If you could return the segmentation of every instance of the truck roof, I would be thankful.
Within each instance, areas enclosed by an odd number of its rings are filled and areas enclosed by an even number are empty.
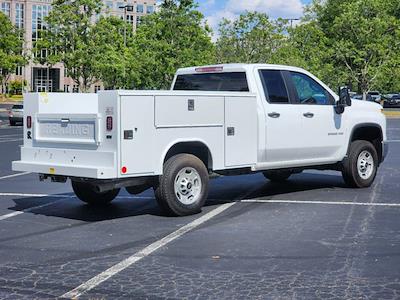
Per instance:
[[[251,70],[256,68],[275,69],[293,71],[297,71],[306,72],[304,69],[296,67],[284,65],[268,64],[251,64],[238,63],[234,64],[222,64],[210,65],[191,67],[185,68],[181,68],[177,70],[176,75],[186,74],[201,73],[225,72],[235,72],[246,71]]]

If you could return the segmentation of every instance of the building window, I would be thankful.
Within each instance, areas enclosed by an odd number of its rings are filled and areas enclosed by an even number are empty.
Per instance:
[[[126,21],[131,24],[133,25],[135,21],[135,16],[133,15],[127,15],[126,17]]]
[[[48,5],[32,5],[32,35],[33,47],[35,47],[35,42],[41,38],[41,32],[47,28],[45,21],[44,23],[44,18],[48,16],[50,10],[50,6]],[[47,55],[47,50],[43,49],[41,49],[43,50],[35,54],[36,57],[46,57]]]
[[[143,13],[144,11],[144,6],[141,4],[137,4],[137,13]]]
[[[125,9],[120,7],[124,7],[126,5],[122,2],[117,2],[117,7],[119,10],[123,10]]]
[[[6,16],[10,17],[10,3],[8,2],[2,2],[0,8],[1,12],[3,12]]]
[[[79,86],[77,85],[73,85],[73,89],[72,92],[75,93],[79,93]]]
[[[96,93],[100,90],[101,90],[101,86],[97,85],[94,87],[95,94]]]
[[[70,86],[68,85],[64,85],[64,91],[65,93],[69,93],[70,91]]]
[[[148,5],[146,11],[149,15],[150,14],[154,12],[154,6],[152,6]]]
[[[23,74],[23,67],[22,66],[19,66],[16,68],[15,75],[19,76],[22,76]]]
[[[16,3],[16,11],[15,20],[15,24],[17,28],[22,29],[24,28],[24,4],[22,3]]]
[[[106,7],[110,10],[113,10],[113,2],[111,1],[107,1],[106,3]]]
[[[141,16],[137,16],[136,21],[136,26],[137,28],[140,24],[142,20],[141,21],[142,17]]]

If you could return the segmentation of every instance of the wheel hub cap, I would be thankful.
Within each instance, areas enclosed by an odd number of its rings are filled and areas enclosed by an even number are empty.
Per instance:
[[[358,158],[357,163],[357,167],[358,173],[361,178],[365,180],[370,178],[373,173],[374,169],[374,162],[372,154],[368,151],[367,152],[366,150],[361,152]]]
[[[175,181],[174,188],[175,194],[178,200],[185,205],[189,205],[195,203],[198,199],[201,193],[202,185],[201,179],[199,173],[193,168],[187,167],[180,170],[176,176]]]

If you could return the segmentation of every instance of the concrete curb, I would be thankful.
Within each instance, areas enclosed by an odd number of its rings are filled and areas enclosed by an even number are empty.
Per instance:
[[[385,111],[383,112],[387,118],[400,118],[400,111]]]

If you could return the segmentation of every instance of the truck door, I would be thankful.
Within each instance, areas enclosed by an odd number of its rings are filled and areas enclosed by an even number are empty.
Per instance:
[[[262,84],[265,101],[265,109],[266,113],[265,118],[265,138],[266,142],[265,149],[265,163],[272,167],[285,165],[289,167],[293,165],[302,158],[301,154],[296,149],[302,144],[300,122],[299,114],[293,101],[293,97],[287,89],[281,70],[258,70]]]
[[[294,88],[298,104],[298,113],[301,119],[302,141],[300,150],[305,160],[313,160],[322,162],[327,161],[336,161],[340,155],[340,151],[345,143],[345,127],[344,122],[347,114],[337,115],[334,108],[335,101],[332,95],[322,86],[315,80],[306,74],[295,72],[287,72],[286,78],[290,81]]]

